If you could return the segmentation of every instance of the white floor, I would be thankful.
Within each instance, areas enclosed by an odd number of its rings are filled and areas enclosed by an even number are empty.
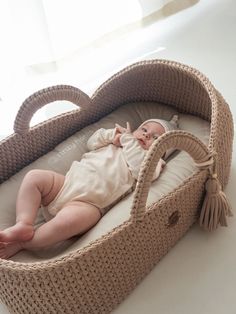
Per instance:
[[[235,120],[236,118],[236,89],[234,85],[236,69],[236,43],[235,39],[236,27],[236,2],[232,0],[200,0],[196,5],[151,25],[142,30],[120,39],[119,43],[115,45],[108,44],[105,51],[96,58],[90,59],[91,64],[74,60],[74,64],[68,64],[57,76],[54,74],[46,75],[40,80],[30,77],[16,77],[13,83],[15,90],[14,94],[11,98],[15,105],[10,104],[5,112],[1,105],[0,126],[0,138],[11,133],[9,123],[13,123],[15,114],[20,102],[31,93],[40,88],[61,83],[70,84],[80,88],[90,95],[96,87],[113,73],[125,66],[138,60],[156,58],[175,60],[192,66],[203,72],[223,95],[229,104]],[[231,175],[226,191],[227,196],[232,205],[235,215],[229,222],[229,228],[221,228],[213,233],[206,233],[195,226],[187,234],[153,270],[133,292],[113,313],[120,314],[145,313],[152,314],[160,313],[165,314],[213,314],[236,314],[236,252],[235,248],[236,230],[236,213],[235,209],[236,199],[234,189],[236,182],[236,160],[235,156],[236,140],[234,140],[234,151]],[[34,118],[36,122],[43,118],[47,118],[57,111],[54,107],[50,107]],[[0,304],[0,314],[8,313],[4,306]],[[87,66],[87,75],[85,79],[82,74]],[[105,71],[101,72],[101,59],[104,65]],[[130,47],[137,46],[135,53]],[[122,44],[122,51],[118,46]],[[4,124],[7,119],[8,124]]]

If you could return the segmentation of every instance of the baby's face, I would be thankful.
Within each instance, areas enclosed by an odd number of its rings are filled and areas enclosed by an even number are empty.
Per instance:
[[[165,133],[165,130],[161,124],[154,122],[147,122],[147,123],[143,125],[133,132],[133,136],[137,139],[139,143],[142,147],[143,149],[148,150],[151,145],[155,139],[156,139],[164,133]]]

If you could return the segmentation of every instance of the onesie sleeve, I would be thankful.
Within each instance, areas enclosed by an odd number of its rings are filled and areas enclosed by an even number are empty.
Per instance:
[[[138,142],[133,136],[132,134],[128,134],[126,133],[121,136],[120,140],[122,147],[124,156],[131,172],[133,177],[137,180],[142,162],[147,152],[147,151],[142,148]],[[163,159],[160,159],[155,170],[152,181],[157,179],[166,163]]]
[[[87,146],[88,150],[93,150],[98,149],[109,144],[111,144],[114,138],[116,130],[115,128],[111,129],[106,129],[102,128],[98,130],[88,139]]]

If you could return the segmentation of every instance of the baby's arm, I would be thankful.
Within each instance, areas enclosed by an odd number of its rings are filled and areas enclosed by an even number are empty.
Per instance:
[[[131,133],[131,128],[129,122],[126,123],[126,128],[123,127],[118,124],[115,124],[116,128],[116,131],[115,136],[113,142],[114,145],[118,147],[121,147],[122,146],[120,140],[121,135],[125,133]]]
[[[102,128],[98,130],[88,139],[87,146],[90,151],[93,150],[98,149],[112,143],[116,133],[116,128],[112,129],[106,129]]]
[[[138,142],[133,136],[132,134],[123,134],[120,139],[121,144],[123,149],[124,156],[131,172],[133,177],[137,180],[139,173],[142,162],[147,152],[147,151],[142,148]],[[166,163],[162,158],[158,163],[152,180],[153,180],[157,179],[160,174]]]
[[[125,128],[117,124],[116,124],[114,129],[106,129],[102,128],[98,130],[88,139],[87,146],[89,150],[94,150],[100,148],[109,144],[113,144],[118,147],[120,147],[121,146],[120,141],[120,137],[123,133],[127,132],[131,132],[129,123],[127,121],[127,128]]]

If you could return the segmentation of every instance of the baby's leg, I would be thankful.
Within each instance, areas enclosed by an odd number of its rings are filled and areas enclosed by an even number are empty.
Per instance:
[[[100,219],[101,215],[97,207],[90,204],[78,201],[74,201],[67,204],[58,213],[55,217],[41,226],[36,230],[32,239],[28,241],[3,244],[0,243],[0,258],[8,258],[24,248],[30,250],[48,247],[77,235],[84,233],[97,223]]]
[[[34,234],[34,230],[33,225],[39,208],[41,203],[46,206],[48,204],[53,200],[61,188],[64,182],[64,176],[60,174],[56,173],[52,171],[42,170],[30,170],[26,175],[23,180],[19,190],[16,202],[16,224],[12,227],[8,228],[3,231],[0,231],[0,242],[26,241],[32,238]]]
[[[76,235],[84,233],[97,223],[100,219],[101,215],[97,207],[87,203],[79,201],[71,201],[64,206],[57,214],[54,218],[49,221],[41,226],[36,230],[33,239],[24,243],[23,244],[23,248],[27,249],[42,248],[49,247],[57,243],[68,239]]]

